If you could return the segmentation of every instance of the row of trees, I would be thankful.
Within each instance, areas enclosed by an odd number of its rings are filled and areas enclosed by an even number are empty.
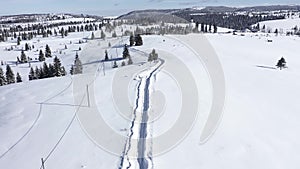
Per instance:
[[[182,11],[178,12],[172,13],[177,16],[185,19],[188,21],[193,20],[196,22],[203,23],[207,25],[212,24],[210,25],[215,25],[221,27],[229,28],[237,30],[240,30],[251,29],[252,25],[256,24],[259,22],[270,20],[284,19],[286,17],[283,15],[270,15],[264,16],[261,14],[246,15],[233,13],[203,13],[203,15],[192,15],[194,11]]]
[[[217,33],[217,25],[215,24],[209,24],[201,23],[200,30],[201,32],[208,33]],[[194,31],[196,34],[199,30],[199,24],[200,26],[199,22],[196,22],[196,27]]]
[[[88,23],[84,25],[80,25],[78,24],[82,24],[82,22],[63,22],[59,23],[55,23],[44,25],[39,24],[35,24],[28,26],[19,25],[7,28],[4,28],[0,29],[0,42],[2,41],[6,41],[9,39],[7,38],[12,38],[17,39],[19,45],[21,40],[30,40],[35,37],[39,35],[43,36],[41,37],[46,37],[54,35],[57,36],[59,32],[60,33],[62,37],[63,37],[69,34],[67,33],[74,32],[93,31],[97,31],[97,30],[102,28],[104,24],[102,23],[98,24],[92,23]],[[63,25],[64,27],[66,25],[70,25],[66,28],[68,29],[63,29]],[[61,26],[60,30],[56,30],[57,26],[58,27]]]
[[[40,62],[45,61],[46,58],[50,58],[52,57],[51,50],[48,44],[47,44],[45,48],[45,55],[42,50],[40,50],[38,59]],[[27,63],[30,59],[31,58],[27,57],[23,49],[21,52],[21,53],[20,57],[17,57],[17,63]]]
[[[48,63],[44,62],[43,66],[39,67],[35,67],[35,69],[34,69],[31,67],[29,74],[29,80],[43,79],[46,78],[57,77],[64,76],[67,74],[65,70],[64,66],[61,65],[61,62],[59,58],[57,57],[55,57],[53,61],[53,64],[46,64]]]
[[[6,69],[5,75],[2,68],[0,66],[0,86],[6,85],[8,84],[12,84],[18,82],[16,83],[22,82],[22,79],[19,73],[18,72],[15,78],[15,73],[14,75],[13,71],[9,65],[8,66],[7,64]]]

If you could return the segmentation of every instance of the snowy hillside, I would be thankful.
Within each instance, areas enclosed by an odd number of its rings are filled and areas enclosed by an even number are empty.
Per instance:
[[[265,25],[267,29],[267,30],[271,30],[273,33],[277,28],[279,32],[280,31],[281,31],[285,33],[288,31],[294,31],[295,26],[296,27],[299,28],[300,26],[300,18],[296,17],[298,18],[290,18],[282,20],[266,21],[260,23],[261,27],[261,28]]]
[[[300,40],[299,36],[292,36],[258,33],[245,33],[240,35],[223,34],[231,29],[220,28],[220,34],[158,35],[142,35],[144,45],[128,47],[130,57],[123,60],[124,45],[129,43],[129,36],[120,36],[124,32],[137,30],[137,25],[124,25],[115,27],[117,37],[112,37],[112,32],[104,31],[106,38],[101,38],[101,30],[70,33],[67,37],[53,36],[44,38],[38,37],[28,41],[22,41],[20,45],[16,45],[16,38],[0,44],[0,59],[5,63],[1,67],[5,71],[5,64],[9,64],[15,72],[22,74],[23,82],[0,87],[0,168],[13,169],[38,169],[42,167],[41,157],[46,169],[53,169],[135,168],[180,169],[184,168],[233,169],[280,169],[285,168],[296,169],[300,166],[299,155],[300,148],[298,132],[300,128],[300,97],[300,67],[299,48]],[[28,81],[29,63],[14,64],[26,42],[36,47],[32,50],[26,51],[26,55],[32,57],[34,61],[31,66],[41,66],[42,62],[36,61],[40,50],[44,50],[47,43],[51,48],[53,56],[57,56],[68,72],[67,76]],[[297,23],[298,19],[262,22],[269,27],[286,29]],[[70,76],[69,72],[77,52],[83,66],[83,74]],[[288,69],[278,70],[275,65],[282,56],[286,59]],[[158,55],[158,61],[148,62],[149,55],[154,49]],[[109,58],[103,62],[106,50]],[[53,58],[47,58],[46,63],[52,63]],[[134,64],[128,64],[131,58]],[[138,26],[143,30],[147,27]],[[8,51],[13,45],[13,50]]]

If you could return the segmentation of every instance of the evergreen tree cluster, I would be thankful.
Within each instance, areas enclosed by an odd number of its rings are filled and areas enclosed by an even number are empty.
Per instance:
[[[97,30],[102,28],[104,24],[102,23],[99,24],[93,23],[95,21],[85,21],[83,26],[81,22],[77,22],[69,21],[71,22],[66,22],[52,23],[44,25],[40,24],[32,24],[31,26],[19,25],[7,28],[4,28],[0,29],[0,42],[2,42],[6,41],[10,38],[18,39],[17,40],[17,45],[20,45],[21,40],[30,40],[38,36],[46,37],[53,36],[58,36],[58,32],[63,37],[67,36],[68,34],[69,33],[74,32],[93,31],[97,31]],[[63,29],[63,26],[65,26],[68,25],[68,29]],[[58,27],[62,27],[58,30],[57,29]]]
[[[132,45],[138,46],[142,46],[143,45],[143,41],[141,36],[142,35],[138,34],[135,36],[131,35],[129,39],[130,46],[134,46]]]
[[[13,71],[9,65],[7,65],[6,68],[6,70],[5,74],[3,70],[0,66],[0,86],[3,86],[8,84],[12,84],[17,82],[18,83],[22,82],[22,79],[19,73],[17,72],[16,78],[15,75],[13,72]]]
[[[42,50],[39,51],[39,55],[38,60],[41,62],[45,61],[46,58],[51,58],[52,56],[50,47],[47,44],[45,50],[45,55]],[[17,57],[17,63],[25,63],[29,62],[29,60],[30,58],[26,56],[24,49],[23,51],[22,49],[20,57]]]
[[[230,14],[222,13],[203,13],[203,15],[191,15],[192,11],[182,11],[178,12],[172,13],[177,16],[185,19],[188,21],[192,20],[192,19],[196,22],[200,23],[204,23],[205,25],[209,25],[209,24],[232,29],[239,30],[251,29],[253,25],[263,21],[274,20],[283,19],[286,17],[283,15],[270,15],[264,16],[261,14],[255,14],[251,16],[249,15],[238,14],[234,13]]]
[[[29,80],[43,79],[46,78],[57,77],[64,76],[67,74],[64,67],[62,66],[59,58],[57,57],[55,57],[53,61],[53,64],[48,64],[45,62],[44,61],[43,66],[39,67],[35,67],[35,69],[34,69],[31,67],[29,74]]]

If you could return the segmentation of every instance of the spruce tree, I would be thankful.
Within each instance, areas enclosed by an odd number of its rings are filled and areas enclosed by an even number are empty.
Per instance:
[[[133,35],[131,34],[129,39],[130,43],[130,46],[133,46],[135,42],[135,39]]]
[[[22,82],[22,79],[19,73],[17,71],[16,80],[17,84],[18,83]]]
[[[124,60],[125,59],[129,57],[130,56],[129,51],[127,45],[124,46],[123,55]]]
[[[28,51],[29,50],[29,46],[27,42],[25,45],[25,51]]]
[[[95,39],[95,36],[93,31],[91,37],[92,40]]]
[[[101,39],[105,39],[106,36],[104,32],[103,31],[102,29],[101,32]]]
[[[54,62],[53,60],[54,64],[53,62],[54,69],[55,73],[54,71],[54,75],[58,77],[61,76],[62,76],[61,63],[58,57],[57,56],[54,58]]]
[[[73,70],[72,74],[81,74],[82,72],[82,63],[80,59],[79,58],[78,54],[76,54],[74,62],[74,65],[72,66]]]
[[[62,66],[61,69],[61,74],[62,76],[66,76],[67,74],[67,73],[64,66]]]
[[[41,67],[37,70],[39,70],[39,79],[44,79],[45,77],[45,73],[44,75],[43,68]]]
[[[217,33],[217,25],[214,25],[214,33]]]
[[[143,41],[141,36],[138,34],[135,38],[135,46],[142,46],[143,45]]]
[[[41,77],[39,68],[36,66],[35,69],[34,73],[36,78],[34,79],[40,79],[40,77]]]
[[[283,70],[281,69],[286,68],[286,62],[284,58],[283,57],[278,61],[277,65],[276,63],[277,68],[280,68],[280,70]]]
[[[10,66],[8,64],[6,67],[6,80],[7,84],[10,84],[15,83],[15,76]]]
[[[27,62],[27,58],[25,53],[23,49],[21,52],[21,54],[20,59],[21,57],[20,62],[22,63],[26,63]]]
[[[105,59],[106,61],[109,60],[108,53],[106,49],[105,51]]]
[[[48,45],[47,43],[45,50],[45,57],[47,58],[51,58],[52,57],[51,52],[51,50],[49,46]]]
[[[53,65],[51,64],[49,64],[48,68],[49,66],[49,77],[54,77],[55,75],[55,69]]]
[[[42,67],[44,78],[49,78],[50,77],[50,73],[49,68],[46,62],[43,63],[43,69]]]
[[[40,62],[45,61],[45,57],[43,52],[44,51],[40,50],[39,55],[39,60]]]
[[[33,80],[37,79],[34,71],[32,67],[31,66],[30,71],[28,76],[30,81]]]
[[[6,84],[6,81],[3,70],[0,66],[0,86],[2,86]]]
[[[21,40],[20,35],[17,39],[17,45],[20,45]]]

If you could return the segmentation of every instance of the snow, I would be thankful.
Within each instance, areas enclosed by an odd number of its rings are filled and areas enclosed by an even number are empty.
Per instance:
[[[268,21],[260,22],[260,25],[262,29],[263,25],[266,25],[266,28],[272,30],[274,33],[275,29],[278,29],[278,31],[282,30],[283,32],[292,31],[295,26],[300,27],[300,18],[287,18],[289,19],[278,20]]]
[[[165,63],[150,83],[150,121],[147,128],[148,138],[147,151],[153,150],[153,168],[207,168],[211,169],[228,168],[262,169],[269,168],[279,169],[284,168],[296,169],[300,165],[299,158],[300,146],[298,132],[300,127],[299,102],[300,71],[299,46],[300,38],[296,36],[281,36],[246,33],[242,36],[235,36],[231,34],[203,34],[157,36],[159,35],[143,36],[144,46],[129,48],[134,65],[111,69],[111,63],[99,63],[104,57],[104,51],[108,50],[109,55],[113,58],[121,57],[124,42],[128,42],[128,37],[91,40],[83,44],[75,43],[85,36],[89,36],[90,32],[83,33],[73,33],[65,38],[54,37],[35,39],[27,42],[35,45],[37,49],[44,49],[48,43],[54,55],[58,56],[68,71],[73,62],[77,48],[82,47],[82,51],[78,51],[80,58],[84,64],[84,75],[70,76],[32,81],[26,80],[29,70],[26,64],[12,67],[15,72],[20,72],[25,82],[0,87],[0,168],[23,169],[40,168],[42,158],[46,159],[46,168],[64,168],[68,169],[93,168],[115,168],[119,167],[129,130],[139,77],[147,77],[149,70],[153,70],[153,64],[145,63],[150,52],[154,48]],[[214,93],[213,86],[207,65],[211,60],[206,48],[201,41],[206,39],[210,42],[221,63],[226,83],[226,99],[224,111],[215,124],[216,129],[206,142],[199,141],[209,118]],[[172,140],[175,136],[169,138],[176,143],[171,148],[165,149],[156,140],[172,129],[177,122],[187,122],[179,120],[182,109],[187,89],[194,89],[189,101],[196,100],[198,113],[185,134],[180,140]],[[12,61],[20,55],[20,51],[6,51],[14,42],[0,43],[1,60]],[[270,27],[288,29],[295,26],[297,19],[289,20],[263,22]],[[281,71],[275,68],[275,64],[282,56],[286,59],[288,68]],[[87,107],[86,85],[89,85],[91,106]],[[27,51],[26,55],[35,56],[37,51]],[[102,126],[110,126],[109,130],[101,132]],[[103,143],[113,147],[112,151],[101,145]],[[191,82],[185,79],[194,79],[194,88]],[[138,133],[140,128],[135,128],[133,132]],[[108,42],[112,43],[112,48],[108,48]],[[65,43],[69,49],[64,50]],[[272,44],[266,41],[272,39]],[[121,60],[116,63],[121,66]],[[96,37],[101,34],[98,30]],[[33,64],[39,66],[41,62]],[[188,69],[187,73],[181,72]],[[51,58],[46,62],[52,62]]]

